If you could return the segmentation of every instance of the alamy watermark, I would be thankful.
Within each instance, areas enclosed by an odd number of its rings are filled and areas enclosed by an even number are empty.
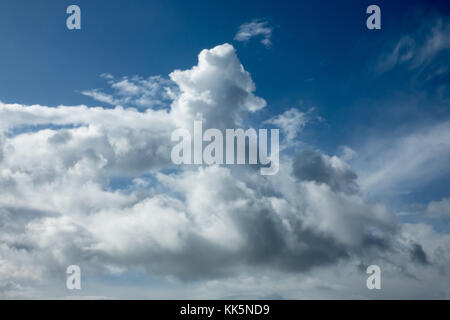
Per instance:
[[[72,290],[80,290],[81,288],[81,270],[79,266],[77,265],[71,265],[67,267],[66,272],[68,275],[66,282],[66,285],[67,289]]]
[[[66,25],[69,30],[80,30],[81,28],[81,10],[79,6],[77,5],[71,5],[67,7],[66,13],[71,15],[66,19]]]
[[[369,30],[375,30],[373,29],[380,30],[381,28],[381,10],[379,6],[375,5],[371,5],[367,8],[366,13],[371,15],[366,19],[366,25]]]
[[[69,5],[66,10],[66,13],[70,15],[66,20],[66,25],[69,30],[81,30],[81,8],[77,5]],[[366,25],[369,30],[377,30],[381,29],[381,8],[377,5],[371,5],[366,8],[366,13],[371,15],[366,19]]]
[[[172,133],[171,140],[180,142],[172,148],[171,159],[174,164],[217,165],[225,164],[227,165],[240,164],[261,165],[260,171],[261,175],[275,175],[279,169],[279,129],[270,129],[270,144],[268,144],[268,129],[259,129],[258,132],[254,129],[225,129],[225,142],[223,133],[220,129],[210,128],[203,133],[203,121],[195,120],[193,127],[193,138],[189,130],[182,128],[178,128]],[[209,143],[204,147],[203,142]]]
[[[367,288],[371,290],[376,289],[381,289],[381,268],[377,265],[371,265],[367,267],[366,273],[371,275],[367,278],[366,284]]]

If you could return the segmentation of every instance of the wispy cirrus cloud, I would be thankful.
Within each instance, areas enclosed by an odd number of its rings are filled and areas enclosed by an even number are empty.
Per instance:
[[[397,193],[408,193],[416,186],[422,184],[449,172],[448,162],[450,158],[450,121],[444,121],[419,128],[417,128],[396,137],[390,135],[389,138],[381,137],[370,139],[366,142],[365,146],[360,152],[357,161],[360,167],[361,177],[360,183],[367,189],[374,193],[394,194]]]
[[[405,66],[412,70],[423,70],[431,66],[429,72],[432,77],[433,73],[437,76],[448,71],[448,63],[441,63],[447,61],[450,56],[450,21],[440,18],[434,20],[425,22],[420,30],[415,33],[403,36],[398,41],[393,47],[391,51],[384,54],[380,57],[376,66],[376,70],[380,73],[386,72],[398,66]],[[433,63],[436,59],[440,60],[434,65]]]
[[[398,83],[389,82],[394,90],[399,84],[405,91],[397,89],[396,95],[383,97],[380,104],[386,104],[385,113],[397,116],[401,119],[401,124],[390,132],[378,132],[363,139],[364,143],[358,151],[358,157],[352,162],[357,169],[361,186],[371,194],[392,197],[409,194],[438,179],[449,172],[450,146],[450,123],[446,112],[450,95],[449,69],[450,53],[450,21],[447,16],[435,16],[420,23],[418,28],[405,35],[398,36],[384,53],[377,56],[373,71],[379,76],[392,74],[402,80]]]

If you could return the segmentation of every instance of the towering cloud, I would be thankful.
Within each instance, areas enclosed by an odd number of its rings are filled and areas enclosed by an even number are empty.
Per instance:
[[[222,129],[240,127],[244,119],[248,113],[258,111],[266,106],[266,102],[253,94],[255,87],[250,75],[241,64],[232,45],[224,44],[209,50],[204,50],[199,54],[198,65],[191,69],[182,71],[176,70],[170,74],[170,78],[179,86],[180,94],[176,96],[171,108],[171,114],[176,123],[182,127],[191,127],[194,120],[203,117],[207,127]]]
[[[104,280],[119,277],[125,281],[136,274],[159,284],[158,291],[149,286],[146,297],[175,298],[179,292],[191,288],[197,297],[228,297],[232,294],[242,297],[300,297],[295,288],[308,288],[313,295],[328,286],[330,296],[340,297],[353,294],[332,272],[340,272],[348,277],[348,285],[365,296],[367,292],[360,289],[365,283],[363,266],[374,263],[382,264],[387,276],[402,283],[389,293],[393,297],[409,297],[412,278],[422,278],[425,268],[439,268],[445,272],[426,279],[439,287],[443,296],[450,294],[441,284],[449,265],[449,239],[422,225],[400,225],[388,208],[365,198],[359,189],[356,175],[343,159],[311,151],[283,157],[278,175],[262,176],[251,166],[174,166],[170,160],[170,133],[179,126],[188,125],[197,117],[203,117],[208,127],[224,128],[242,125],[248,115],[265,107],[265,100],[254,95],[255,86],[250,75],[240,63],[232,46],[225,44],[200,53],[198,65],[188,70],[171,72],[170,78],[176,88],[172,88],[170,106],[157,110],[149,108],[144,111],[119,107],[112,109],[78,106],[53,108],[37,105],[0,104],[0,231],[0,296],[5,297],[63,297],[64,271],[68,265],[79,264],[89,283],[87,294],[121,296],[120,284]],[[114,84],[123,96],[134,96],[140,91],[123,80]],[[126,298],[143,297],[140,288],[129,282]],[[286,127],[291,140],[301,123],[297,112],[291,111],[298,119]],[[271,123],[285,123],[286,114]],[[422,288],[424,294],[432,294],[431,286]]]

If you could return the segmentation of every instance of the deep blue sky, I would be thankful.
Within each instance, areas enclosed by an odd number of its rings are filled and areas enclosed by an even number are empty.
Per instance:
[[[159,1],[139,0],[127,1],[81,0],[75,1],[49,0],[45,1],[5,0],[0,4],[0,100],[6,103],[39,104],[52,106],[86,104],[92,106],[100,104],[79,93],[83,90],[107,86],[99,74],[109,73],[119,77],[135,75],[147,76],[156,75],[166,76],[175,69],[186,69],[196,64],[198,52],[229,41],[236,47],[239,58],[256,83],[257,95],[265,98],[269,105],[260,117],[265,118],[295,106],[304,110],[315,106],[315,114],[326,119],[304,132],[304,139],[332,154],[340,144],[358,146],[362,137],[373,133],[392,132],[450,116],[448,105],[448,92],[435,93],[437,85],[416,77],[408,68],[398,69],[380,75],[374,74],[373,67],[383,53],[390,52],[402,36],[415,33],[429,20],[450,15],[449,1],[349,1]],[[267,19],[274,28],[271,47],[267,49],[255,40],[243,44],[232,41],[240,24],[258,18]],[[70,31],[66,29],[66,7],[71,4],[80,5],[82,12],[82,31]],[[371,4],[380,5],[382,12],[382,30],[369,31],[366,27],[366,7]],[[449,83],[447,78],[439,81]]]

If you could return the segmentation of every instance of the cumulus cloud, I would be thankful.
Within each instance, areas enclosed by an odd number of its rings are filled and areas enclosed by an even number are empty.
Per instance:
[[[15,170],[27,168],[32,171],[39,172],[47,179],[59,176],[68,169],[72,168],[74,174],[88,174],[91,167],[93,176],[103,172],[113,175],[126,175],[141,174],[150,169],[165,166],[170,158],[167,154],[170,150],[169,135],[174,126],[166,111],[154,111],[150,109],[143,113],[130,109],[124,109],[118,106],[114,109],[88,108],[84,106],[51,108],[42,106],[2,105],[0,112],[2,119],[11,119],[2,125],[7,131],[19,127],[19,133],[5,140],[4,150],[11,150],[5,154],[3,163],[10,170]],[[43,130],[33,131],[27,131],[39,125]],[[34,154],[29,153],[30,148],[36,150]],[[87,165],[80,165],[83,161]]]
[[[326,184],[334,191],[340,191],[348,193],[354,193],[358,191],[358,186],[356,180],[357,176],[346,163],[336,156],[331,157],[312,150],[306,150],[301,152],[296,156],[294,164],[294,176],[301,181],[314,181]]]
[[[204,50],[199,54],[198,65],[188,70],[175,70],[170,75],[171,80],[178,86],[180,92],[171,106],[171,115],[180,127],[189,128],[195,119],[203,119],[207,127],[223,129],[241,127],[247,114],[258,111],[266,106],[265,100],[254,95],[255,85],[250,75],[241,64],[233,47],[227,43],[208,50]]]
[[[272,43],[271,44],[271,39],[273,28],[270,26],[268,21],[264,20],[253,20],[252,22],[248,22],[241,25],[239,29],[234,38],[234,40],[241,42],[246,42],[252,38],[260,36],[262,37],[261,43],[266,47],[270,47]]]
[[[137,297],[174,298],[189,289],[190,297],[292,297],[301,297],[298,287],[318,296],[324,286],[329,297],[353,296],[349,286],[363,298],[371,294],[363,290],[366,276],[362,266],[380,262],[393,284],[385,297],[407,297],[416,279],[424,279],[436,285],[419,288],[417,292],[427,295],[449,296],[448,288],[442,285],[444,276],[424,273],[422,268],[436,268],[448,272],[450,246],[448,236],[439,234],[425,225],[401,225],[387,207],[364,197],[359,191],[356,175],[343,159],[313,151],[304,151],[295,156],[283,157],[278,175],[261,177],[251,166],[174,167],[170,160],[170,136],[175,127],[191,125],[194,118],[202,117],[210,127],[233,128],[245,124],[245,118],[267,106],[263,99],[254,95],[255,86],[251,77],[241,64],[232,45],[226,44],[200,52],[198,64],[187,70],[176,70],[169,75],[175,89],[171,94],[170,107],[161,109],[107,108],[79,106],[61,106],[54,108],[38,105],[0,104],[0,155],[0,259],[0,297],[60,297],[68,294],[62,290],[66,266],[79,264],[91,287],[82,293],[92,296],[107,296],[132,298]],[[102,277],[124,277],[136,275],[162,285],[157,290],[150,286],[143,293],[139,286],[122,287],[102,281]],[[291,138],[302,128],[303,115],[297,111],[291,110],[271,120],[280,124]],[[119,96],[140,96],[140,80],[130,85],[128,78],[112,82]],[[347,284],[335,277],[336,272],[347,278]],[[292,114],[295,121],[287,119]]]

